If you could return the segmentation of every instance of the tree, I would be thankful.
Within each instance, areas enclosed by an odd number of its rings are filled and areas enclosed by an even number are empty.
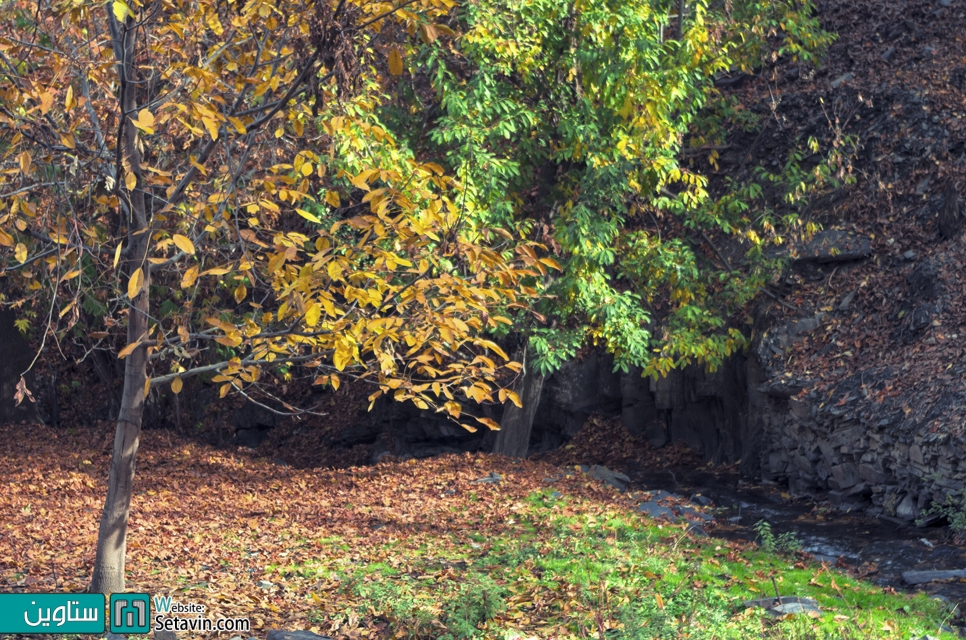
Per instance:
[[[588,0],[579,2],[484,0],[460,5],[448,24],[459,40],[412,39],[404,55],[411,68],[400,76],[394,102],[385,108],[393,131],[427,156],[445,158],[445,167],[465,181],[472,224],[500,227],[550,246],[564,269],[558,276],[549,270],[539,281],[549,295],[515,315],[515,329],[529,336],[533,372],[546,376],[589,341],[606,345],[619,368],[641,367],[645,375],[661,375],[693,361],[714,368],[745,343],[745,336],[730,318],[761,290],[779,265],[764,249],[781,244],[799,225],[794,206],[771,209],[760,199],[763,177],[734,185],[718,198],[708,196],[706,175],[692,165],[695,156],[705,156],[713,169],[729,107],[713,87],[717,75],[785,55],[809,59],[830,40],[812,17],[809,2],[746,0],[722,3],[642,0]],[[503,425],[526,430],[518,437],[500,433],[500,452],[524,455],[531,424],[511,408]],[[825,167],[815,174],[777,176],[786,185],[820,185],[828,175]],[[726,259],[715,243],[727,243],[735,262]]]
[[[0,155],[0,235],[4,304],[15,307],[45,340],[74,340],[124,359],[124,380],[91,591],[123,592],[127,526],[145,396],[163,384],[177,395],[187,377],[202,376],[220,385],[221,397],[233,391],[257,400],[271,393],[272,376],[286,377],[296,366],[336,389],[346,375],[374,384],[373,400],[383,393],[461,418],[456,393],[474,401],[517,400],[500,382],[519,369],[485,333],[511,321],[504,315],[520,294],[538,295],[522,282],[537,275],[535,245],[466,226],[467,192],[440,165],[420,160],[380,123],[382,68],[397,65],[392,39],[435,30],[432,22],[449,9],[449,0],[406,0],[402,2],[266,0],[166,0],[152,4],[133,0],[41,0],[5,3],[0,11]]]

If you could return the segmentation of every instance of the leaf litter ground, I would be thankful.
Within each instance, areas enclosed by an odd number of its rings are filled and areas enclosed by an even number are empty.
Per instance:
[[[814,404],[836,405],[843,414],[873,424],[887,419],[900,432],[962,437],[966,420],[966,312],[961,293],[966,287],[966,248],[961,231],[945,239],[939,223],[948,184],[958,190],[961,219],[966,195],[966,4],[960,0],[827,0],[816,4],[823,27],[838,35],[823,65],[817,69],[783,58],[731,92],[744,108],[759,115],[766,130],[729,150],[722,159],[719,178],[760,165],[773,169],[786,160],[788,148],[814,136],[827,147],[834,127],[858,140],[850,171],[857,181],[811,203],[804,217],[869,240],[872,259],[829,264],[793,273],[780,284],[783,305],[772,304],[770,326],[781,326],[782,320],[824,314],[820,328],[773,358],[770,376],[801,381]]]
[[[924,596],[891,595],[801,557],[764,553],[753,544],[693,536],[681,525],[655,522],[635,512],[638,495],[618,492],[577,471],[542,462],[469,454],[345,469],[301,469],[275,464],[242,450],[218,449],[159,431],[143,432],[128,543],[128,589],[206,605],[209,617],[249,617],[256,637],[271,628],[309,629],[338,638],[443,637],[530,638],[763,637],[906,637],[940,633],[945,606]],[[100,430],[59,430],[37,425],[0,426],[0,591],[79,591],[89,580],[110,452]],[[773,594],[772,576],[783,594],[816,597],[824,612],[815,618],[798,617],[775,621],[740,605],[745,600]]]

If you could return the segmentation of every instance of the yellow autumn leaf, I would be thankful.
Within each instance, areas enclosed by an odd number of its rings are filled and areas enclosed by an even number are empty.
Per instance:
[[[138,114],[138,119],[131,118],[132,123],[140,130],[146,134],[152,134],[156,131],[154,129],[155,119],[154,115],[147,109],[142,109]]]
[[[243,121],[236,117],[229,116],[228,120],[235,128],[238,133],[243,135],[247,133],[247,129]]]
[[[245,298],[247,295],[247,287],[243,284],[239,284],[234,291],[234,298],[236,302],[240,304]]]
[[[489,418],[483,417],[476,417],[474,416],[476,420],[491,430],[496,431],[500,430],[500,425],[493,420]]]
[[[314,327],[318,324],[321,314],[321,307],[317,304],[312,304],[306,311],[304,320],[307,326]]]
[[[203,117],[202,119],[205,127],[208,131],[213,140],[217,140],[219,131],[219,123],[215,119],[207,117]]]
[[[325,201],[334,208],[338,208],[341,203],[340,198],[337,192],[331,190],[326,193]]]
[[[555,260],[549,257],[545,257],[540,259],[539,261],[544,264],[558,271],[562,271],[561,265]]]
[[[197,266],[192,266],[186,270],[182,277],[180,285],[183,290],[194,285],[199,275]]]
[[[339,371],[343,371],[347,364],[351,363],[351,354],[340,342],[333,356],[333,364]]]
[[[210,12],[207,17],[207,23],[209,27],[215,34],[219,36],[223,34],[224,30],[223,26],[220,21],[216,12]]]
[[[137,341],[128,345],[118,353],[118,358],[122,359],[126,357],[132,353],[141,343],[141,341]]]
[[[180,234],[174,234],[172,237],[172,241],[178,249],[190,255],[194,255],[195,251],[195,247],[191,240],[185,236]]]
[[[129,191],[134,191],[137,183],[137,179],[134,173],[130,172],[126,172],[124,177],[125,185]]]
[[[183,382],[180,376],[174,378],[171,383],[171,391],[175,394],[179,394],[183,386]]]
[[[41,114],[46,115],[50,110],[52,106],[54,101],[54,97],[52,93],[48,92],[44,92],[39,95]]]
[[[8,247],[14,246],[14,240],[12,236],[1,230],[0,231],[0,245]]]
[[[403,60],[397,48],[393,47],[390,51],[388,58],[388,62],[390,73],[395,76],[401,75],[403,72]]]
[[[128,15],[133,15],[133,13],[128,5],[121,0],[115,0],[112,5],[113,14],[118,21],[124,23]]]
[[[340,379],[337,375],[333,375],[329,376],[329,381],[332,386],[334,390],[338,390],[340,385]]]
[[[143,269],[138,269],[134,272],[129,280],[127,290],[129,298],[133,300],[140,293],[143,282]]]
[[[123,245],[119,244],[116,248],[113,263],[113,268],[117,268],[121,254]]]
[[[25,151],[20,154],[19,159],[19,163],[20,169],[23,174],[28,174],[32,165],[32,158],[29,152]]]
[[[28,253],[26,246],[22,243],[17,243],[14,254],[16,259],[21,263],[26,262]]]
[[[321,223],[321,219],[314,215],[303,209],[298,209],[297,207],[296,211],[300,216],[312,222]]]
[[[444,404],[444,408],[451,417],[455,418],[459,418],[461,411],[461,405],[454,401],[449,401]]]

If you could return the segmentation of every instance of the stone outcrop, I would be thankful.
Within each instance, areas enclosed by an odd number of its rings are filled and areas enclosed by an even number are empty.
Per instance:
[[[933,430],[929,426],[953,407],[966,401],[962,393],[950,393],[932,401],[927,399],[916,409],[886,401],[877,401],[874,396],[885,389],[897,372],[882,370],[861,372],[845,379],[829,392],[790,398],[770,398],[765,413],[761,470],[764,479],[788,483],[791,492],[798,494],[824,495],[844,509],[862,509],[907,521],[915,520],[933,501],[942,501],[946,494],[966,487],[966,442],[941,429]],[[958,365],[951,375],[960,377],[966,374],[966,366]]]

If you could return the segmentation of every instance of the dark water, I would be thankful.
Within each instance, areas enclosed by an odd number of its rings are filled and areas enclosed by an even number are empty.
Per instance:
[[[663,489],[687,498],[694,494],[704,495],[714,501],[716,523],[708,528],[710,534],[728,539],[756,540],[757,536],[753,527],[760,520],[768,521],[776,535],[793,531],[805,551],[816,559],[860,575],[881,586],[907,591],[920,590],[962,604],[960,610],[966,609],[966,582],[940,582],[911,586],[903,582],[902,573],[909,570],[966,569],[966,548],[952,544],[948,529],[939,527],[918,528],[913,523],[902,524],[857,513],[843,513],[826,504],[803,500],[793,500],[777,485],[758,485],[742,481],[736,473],[696,469],[675,469],[657,472],[642,471],[630,474],[636,489]]]

